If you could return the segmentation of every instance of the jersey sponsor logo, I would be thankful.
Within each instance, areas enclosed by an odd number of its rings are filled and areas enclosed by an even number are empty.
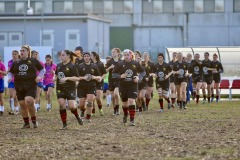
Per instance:
[[[203,70],[204,74],[208,74],[208,68],[207,67],[203,67]]]
[[[125,81],[132,81],[132,79],[133,71],[130,69],[129,69],[125,71],[125,75],[126,75]]]
[[[134,65],[131,66],[134,68],[136,68],[136,66]]]
[[[58,72],[58,79],[62,80],[60,79],[65,78],[65,74],[62,72]]]
[[[195,74],[199,74],[199,67],[197,66],[194,67],[194,72]]]
[[[17,74],[22,75],[27,75],[26,71],[28,70],[28,66],[25,64],[21,64],[19,67],[19,73]]]
[[[158,72],[159,81],[163,81],[164,79],[164,72]]]
[[[85,76],[87,77],[86,81],[90,81],[92,79],[92,75],[90,74],[86,74]]]
[[[184,69],[180,69],[179,72],[178,78],[184,78]]]
[[[28,66],[25,64],[21,64],[19,67],[19,71],[24,72],[26,72],[28,70]]]
[[[32,63],[29,59],[28,63],[31,64]]]

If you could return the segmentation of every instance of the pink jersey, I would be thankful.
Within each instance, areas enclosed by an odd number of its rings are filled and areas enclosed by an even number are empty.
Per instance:
[[[12,66],[14,62],[13,60],[14,59],[8,61],[8,72]],[[14,76],[12,76],[12,78],[11,82],[14,82]]]
[[[6,69],[3,63],[1,61],[0,64],[0,71],[2,71],[6,72]],[[0,75],[0,79],[3,79],[4,76],[1,74]]]
[[[56,74],[51,71],[56,71],[57,66],[56,65],[56,64],[47,65],[45,62],[45,69],[46,71],[44,75],[43,84],[46,85],[51,84],[49,83],[54,83],[53,80],[55,75]]]
[[[45,68],[45,66],[43,62],[39,60],[39,61],[43,68]],[[43,82],[43,78],[40,78],[42,79],[38,82]],[[38,70],[36,74],[37,74],[38,76],[39,72]]]

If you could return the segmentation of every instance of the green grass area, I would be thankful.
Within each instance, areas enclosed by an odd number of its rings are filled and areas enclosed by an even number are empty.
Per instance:
[[[164,101],[164,113],[158,113],[159,106],[156,92],[154,97],[151,101],[149,111],[140,114],[136,114],[136,126],[132,127],[122,124],[122,111],[120,116],[112,116],[112,107],[106,107],[106,103],[104,99],[104,116],[100,116],[97,108],[95,117],[92,117],[92,122],[79,126],[74,116],[68,110],[68,117],[69,129],[65,131],[59,130],[62,126],[59,114],[59,109],[55,95],[53,99],[53,108],[51,112],[46,112],[46,103],[43,95],[41,98],[41,110],[36,114],[39,122],[39,128],[24,130],[20,129],[23,122],[20,115],[9,116],[5,113],[0,119],[0,147],[4,148],[4,152],[0,152],[0,159],[158,159],[177,160],[182,159],[186,160],[193,159],[240,159],[240,101],[220,101],[219,103],[203,104],[196,105],[194,101],[189,102],[187,110],[181,110],[177,108],[168,110]],[[7,97],[5,97],[5,108],[8,109]]]

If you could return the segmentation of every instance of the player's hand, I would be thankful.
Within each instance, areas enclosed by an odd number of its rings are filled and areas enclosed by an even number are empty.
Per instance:
[[[121,77],[122,78],[126,78],[126,74],[122,74]]]
[[[109,68],[112,69],[116,66],[112,64]]]
[[[136,84],[137,82],[138,84],[139,78],[138,76],[134,76],[133,79],[133,80]]]
[[[190,75],[187,73],[185,73],[185,77],[188,77]]]
[[[218,73],[218,71],[217,70],[213,70],[212,73]]]
[[[163,78],[165,78],[165,80],[169,78],[169,76],[167,75]]]
[[[40,82],[41,78],[42,77],[37,76],[35,79],[35,80],[37,83]]]
[[[146,81],[149,81],[149,78],[145,78]]]
[[[102,81],[102,77],[100,77],[97,81],[97,82],[101,82]]]
[[[51,68],[51,73],[54,74],[56,72],[52,69]]]
[[[64,83],[68,80],[66,76],[65,78],[60,79],[60,83]]]
[[[12,79],[13,78],[8,79],[8,83],[9,83],[13,80]]]

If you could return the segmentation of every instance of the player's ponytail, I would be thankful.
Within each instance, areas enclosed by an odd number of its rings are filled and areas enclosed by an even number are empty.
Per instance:
[[[95,58],[98,63],[100,61],[100,57],[99,54],[98,54],[94,51],[91,52],[91,53]]]
[[[64,50],[65,53],[67,53],[65,54],[69,56],[71,62],[75,61],[74,60],[73,56],[74,54],[72,51],[68,50]]]

